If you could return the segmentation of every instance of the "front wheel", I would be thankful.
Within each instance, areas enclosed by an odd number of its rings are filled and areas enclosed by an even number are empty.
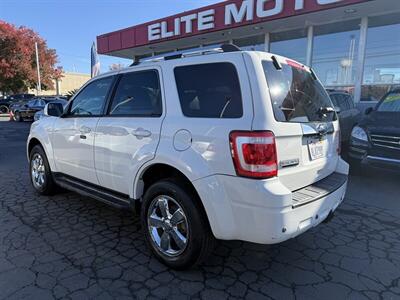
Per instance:
[[[53,180],[52,175],[48,161],[45,153],[42,147],[37,144],[30,153],[30,174],[31,182],[34,188],[39,194],[44,195],[50,195],[54,193],[56,186]]]
[[[202,208],[199,203],[196,195],[183,185],[179,184],[177,179],[167,179],[155,183],[146,191],[143,202],[141,213],[141,219],[146,241],[157,259],[168,266],[175,269],[185,269],[201,262],[210,252],[213,248],[213,244],[214,238],[212,234]]]

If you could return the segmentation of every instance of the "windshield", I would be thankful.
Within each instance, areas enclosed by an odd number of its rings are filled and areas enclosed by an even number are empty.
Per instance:
[[[377,109],[378,112],[400,112],[400,92],[392,92],[394,93],[389,93],[382,101],[379,105]]]
[[[336,120],[336,116],[329,96],[319,81],[309,72],[302,66],[290,61],[286,64],[282,64],[282,69],[277,69],[274,65],[272,61],[263,61],[262,63],[265,75],[268,83],[271,99],[276,120],[282,122],[296,122],[300,123],[315,122],[330,122]]]

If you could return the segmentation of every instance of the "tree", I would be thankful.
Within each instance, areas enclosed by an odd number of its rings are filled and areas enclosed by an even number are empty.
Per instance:
[[[0,91],[17,93],[25,91],[29,88],[35,88],[37,84],[37,73],[35,47],[37,41],[38,47],[41,81],[41,89],[45,90],[54,88],[53,80],[62,78],[62,67],[55,67],[57,60],[56,50],[48,48],[45,40],[40,37],[37,33],[30,29],[25,27],[17,27],[9,23],[0,20]]]

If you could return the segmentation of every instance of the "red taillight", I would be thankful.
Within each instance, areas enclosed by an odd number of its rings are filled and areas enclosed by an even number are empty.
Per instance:
[[[246,131],[235,131],[230,133],[230,143],[234,165],[235,165],[236,173],[240,176],[255,178],[268,178],[276,176],[278,171],[275,138],[273,133],[269,131],[256,132]]]

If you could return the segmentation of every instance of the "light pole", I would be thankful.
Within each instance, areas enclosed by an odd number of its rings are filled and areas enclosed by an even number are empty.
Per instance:
[[[40,70],[39,57],[38,50],[38,46],[36,41],[35,43],[36,58],[37,72],[38,79],[37,84],[37,94],[38,96],[41,92],[41,85]]]

